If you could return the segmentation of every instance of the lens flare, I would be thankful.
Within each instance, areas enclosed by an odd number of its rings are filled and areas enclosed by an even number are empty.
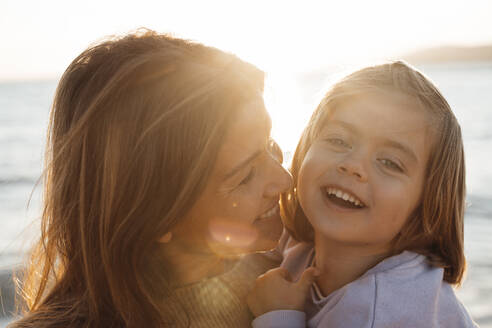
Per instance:
[[[231,219],[222,219],[214,219],[209,222],[209,232],[212,237],[213,241],[222,244],[227,244],[228,246],[239,247],[247,247],[255,242],[258,238],[258,234],[255,228],[250,224],[235,221]]]

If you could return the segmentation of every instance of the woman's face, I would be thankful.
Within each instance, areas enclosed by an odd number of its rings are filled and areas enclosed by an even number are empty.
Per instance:
[[[271,122],[261,99],[248,104],[242,108],[232,124],[220,149],[215,167],[203,192],[188,214],[173,232],[173,241],[176,238],[190,249],[194,249],[199,252],[207,252],[211,250],[220,255],[231,255],[271,249],[275,246],[283,229],[278,209],[279,195],[291,186],[291,176],[281,165],[281,150],[274,146],[270,137]]]

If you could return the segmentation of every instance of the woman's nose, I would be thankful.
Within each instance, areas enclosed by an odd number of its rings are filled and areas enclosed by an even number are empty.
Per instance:
[[[271,150],[270,167],[270,171],[267,177],[270,181],[265,192],[266,196],[270,197],[279,195],[281,193],[286,191],[291,188],[292,184],[292,177],[290,173],[282,166],[283,156],[281,149],[272,139],[271,144]]]
[[[278,162],[272,164],[273,166],[271,172],[270,178],[270,182],[267,187],[265,191],[265,196],[272,197],[279,195],[281,193],[286,191],[290,189],[292,185],[292,177],[290,173]]]

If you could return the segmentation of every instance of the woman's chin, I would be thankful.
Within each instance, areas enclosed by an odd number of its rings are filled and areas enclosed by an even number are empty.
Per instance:
[[[223,256],[231,256],[240,255],[253,252],[266,251],[275,248],[283,230],[283,226],[279,216],[276,215],[268,218],[260,218],[254,221],[253,224],[241,224],[227,220],[222,221],[216,220],[209,225],[210,232],[209,245],[214,252]]]
[[[276,247],[281,235],[283,231],[283,225],[279,214],[268,218],[256,220],[253,225],[258,232],[258,237],[254,244],[251,245],[252,247],[251,251],[265,251],[270,250]]]

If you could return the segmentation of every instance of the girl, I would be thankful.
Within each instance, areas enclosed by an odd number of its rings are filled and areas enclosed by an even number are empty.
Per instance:
[[[285,213],[285,224],[290,236],[284,236],[279,247],[284,253],[281,268],[270,271],[258,279],[256,287],[249,297],[250,308],[256,316],[253,327],[401,327],[473,327],[474,323],[454,294],[452,286],[460,284],[465,268],[463,248],[463,226],[465,187],[464,156],[460,128],[448,104],[436,87],[423,75],[401,61],[358,70],[334,85],[313,114],[296,149],[291,169],[295,185],[282,197]]]
[[[290,188],[290,175],[281,167],[281,153],[269,137],[271,123],[262,101],[263,72],[231,55],[209,47],[144,30],[119,38],[112,38],[88,48],[70,64],[59,82],[51,113],[48,135],[44,181],[44,210],[41,221],[41,236],[32,253],[21,288],[26,308],[25,316],[9,327],[220,327],[247,326],[252,322],[245,298],[248,284],[273,265],[261,257],[244,257],[238,260],[236,255],[271,249],[276,245],[282,230],[278,207],[280,193]]]

